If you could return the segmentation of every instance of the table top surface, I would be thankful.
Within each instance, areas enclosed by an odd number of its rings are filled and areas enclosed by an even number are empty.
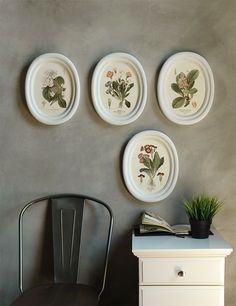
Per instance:
[[[230,254],[233,250],[231,246],[213,229],[213,235],[211,235],[206,239],[195,239],[190,236],[183,237],[169,236],[138,236],[132,235],[132,252],[138,257],[154,257],[156,256],[161,257],[167,256],[172,257],[189,255],[190,256],[226,256]]]

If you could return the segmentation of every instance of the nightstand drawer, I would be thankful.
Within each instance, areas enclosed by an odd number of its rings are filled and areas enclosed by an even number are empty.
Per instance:
[[[224,306],[224,287],[218,286],[188,286],[181,286],[177,287],[173,286],[140,286],[139,291],[139,296],[140,306],[158,306],[156,305],[165,306],[201,306],[199,305],[208,306]]]
[[[211,258],[142,258],[139,259],[139,284],[142,285],[224,285],[224,258],[215,257]]]

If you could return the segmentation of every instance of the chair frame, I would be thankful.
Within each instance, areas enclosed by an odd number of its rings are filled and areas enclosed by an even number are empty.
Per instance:
[[[105,286],[107,272],[108,260],[110,253],[111,241],[113,229],[114,220],[112,211],[110,207],[104,202],[98,199],[82,194],[64,193],[66,194],[55,194],[42,197],[38,198],[27,203],[23,208],[20,213],[19,218],[19,289],[22,294],[24,292],[23,283],[24,276],[23,269],[23,243],[24,239],[23,228],[23,218],[25,213],[27,209],[35,204],[45,201],[49,201],[54,199],[73,198],[80,198],[84,200],[88,200],[96,202],[100,204],[106,208],[109,214],[110,218],[106,248],[103,273],[103,277],[102,286],[98,296],[99,298],[104,290]]]

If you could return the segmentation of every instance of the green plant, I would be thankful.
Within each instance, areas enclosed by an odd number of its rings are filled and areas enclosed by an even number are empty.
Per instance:
[[[52,105],[57,102],[58,102],[59,107],[64,108],[68,107],[67,106],[67,104],[65,100],[64,99],[63,93],[65,90],[65,88],[63,86],[65,82],[63,77],[59,76],[55,77],[52,76],[53,72],[51,72],[48,77],[45,83],[46,85],[47,86],[43,87],[42,92],[43,97]]]
[[[155,182],[154,181],[156,174],[159,176],[160,183],[164,174],[163,172],[157,172],[159,169],[164,163],[164,157],[160,157],[157,151],[157,147],[156,146],[151,144],[147,144],[147,145],[142,146],[140,150],[142,153],[138,154],[139,162],[145,166],[145,168],[143,167],[138,170],[141,174],[145,173],[149,176],[150,180],[149,185],[154,186],[155,186]],[[143,178],[144,177],[146,176],[142,175],[144,176],[139,175],[141,182]]]
[[[132,75],[130,71],[125,72],[121,71],[119,73],[115,67],[113,70],[109,70],[106,75],[106,77],[110,79],[110,80],[105,83],[106,90],[106,94],[111,95],[111,96],[119,101],[119,108],[123,108],[123,102],[127,108],[131,108],[131,102],[127,99],[130,94],[130,90],[134,87],[134,83],[131,83],[131,79]],[[111,102],[113,101],[109,97],[108,101],[108,105],[110,109],[111,106]]]
[[[190,220],[202,220],[200,221],[206,220],[204,221],[209,220],[211,221],[212,219],[220,209],[222,206],[224,204],[215,197],[208,196],[204,194],[193,197],[191,201],[184,200],[183,202],[184,208]]]
[[[194,87],[195,81],[198,78],[199,74],[199,70],[195,69],[190,71],[187,75],[183,72],[179,73],[176,77],[176,83],[172,83],[171,86],[172,90],[179,94],[180,96],[174,99],[172,103],[172,107],[174,108],[187,107],[190,103],[190,102],[194,95],[198,92],[197,88]],[[196,107],[196,102],[194,102],[192,107]]]

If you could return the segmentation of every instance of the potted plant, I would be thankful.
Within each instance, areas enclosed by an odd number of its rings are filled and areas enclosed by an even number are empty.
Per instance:
[[[210,232],[210,228],[213,218],[222,206],[222,202],[221,202],[215,197],[208,196],[204,194],[193,197],[191,201],[184,200],[183,204],[186,214],[188,215],[191,228],[191,236],[194,238],[200,238],[198,239],[208,238]]]

